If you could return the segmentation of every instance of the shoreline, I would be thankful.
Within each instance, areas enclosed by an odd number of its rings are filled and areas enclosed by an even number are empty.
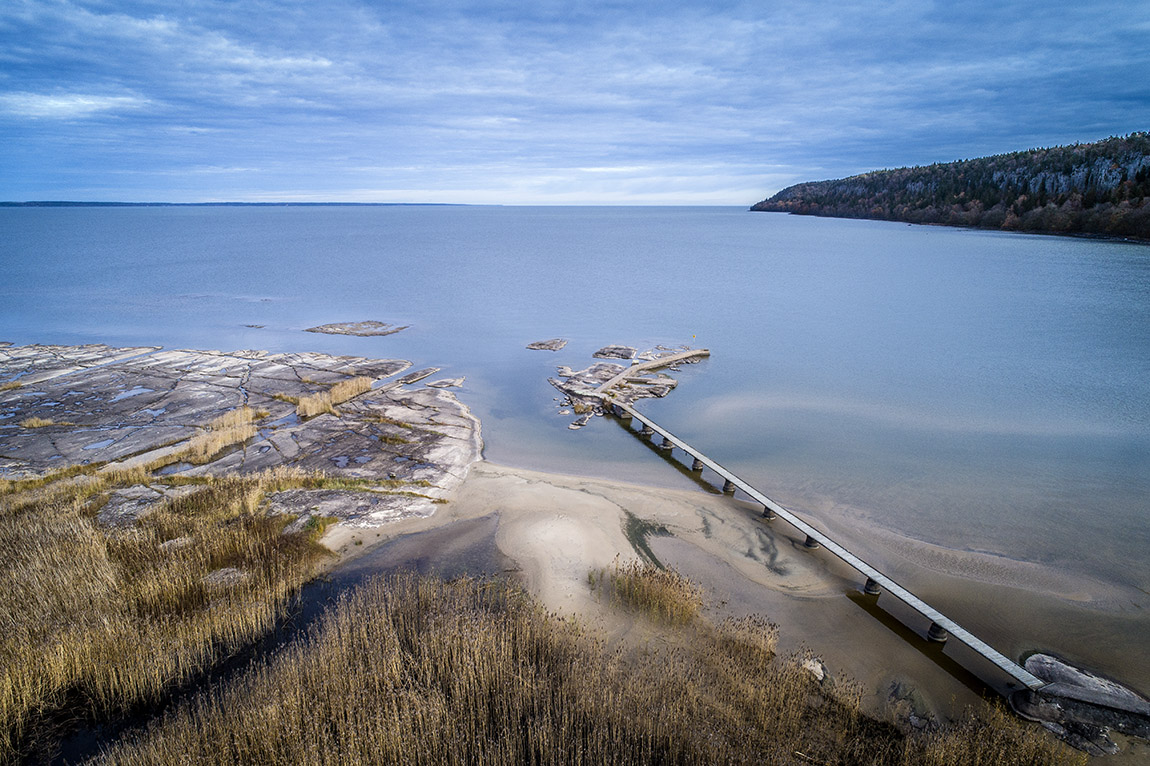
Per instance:
[[[404,520],[379,529],[379,545],[482,518],[493,519],[493,544],[513,575],[551,611],[599,625],[611,641],[634,628],[603,610],[586,582],[590,571],[641,558],[626,529],[629,516],[666,531],[645,537],[653,555],[698,583],[706,594],[706,613],[715,620],[757,613],[779,624],[781,651],[815,653],[834,675],[855,680],[864,686],[864,705],[878,714],[911,699],[917,715],[953,721],[965,707],[978,702],[983,689],[1009,693],[1005,678],[961,646],[947,649],[914,638],[913,631],[898,624],[900,602],[884,596],[875,612],[853,595],[862,591],[856,575],[829,556],[803,549],[801,536],[784,524],[764,525],[754,504],[696,490],[653,487],[618,480],[535,471],[480,460],[472,465],[468,477],[432,517]],[[1083,599],[1054,568],[952,550],[904,539],[900,551],[930,601],[963,624],[966,613],[994,604],[991,636],[974,631],[1004,653],[1019,658],[1035,650],[1052,649],[1047,643],[1061,636],[1055,626],[1076,614],[1079,622],[1123,620],[1114,595]],[[1115,668],[1114,658],[1138,651],[1136,642],[1120,651],[1067,657],[1139,689],[1146,681]],[[376,540],[356,547],[329,531],[323,542],[343,544],[335,569],[377,548]],[[432,548],[421,553],[420,566],[435,561],[440,552]],[[878,534],[876,544],[891,543]]]
[[[1150,239],[1085,232],[1066,232],[1050,230],[1029,230],[974,226],[967,224],[953,224],[941,222],[918,222],[901,219],[860,216],[848,216],[786,210],[773,210],[751,206],[746,212],[775,213],[816,218],[828,218],[844,220],[862,220],[904,224],[914,226],[928,226],[977,231],[997,232],[1011,234],[1035,235],[1127,243],[1145,246],[1150,246]]]

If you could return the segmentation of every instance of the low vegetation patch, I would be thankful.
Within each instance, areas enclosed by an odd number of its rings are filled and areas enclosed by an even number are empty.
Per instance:
[[[390,425],[405,429],[414,429],[413,425],[396,419],[381,415],[373,414],[368,414],[363,418],[367,422]]]
[[[37,417],[30,417],[19,422],[19,425],[24,428],[41,428],[53,426],[70,426],[75,424],[67,421],[58,421]]]
[[[0,391],[8,391],[17,389],[21,388],[24,384],[19,381],[10,381],[0,384]]]
[[[100,719],[161,700],[167,690],[268,632],[325,552],[315,540],[322,527],[284,535],[287,517],[270,517],[260,507],[265,493],[322,480],[289,470],[231,478],[196,477],[193,491],[162,503],[128,528],[107,529],[93,517],[113,489],[159,480],[140,470],[94,473],[61,471],[49,482],[11,482],[0,502],[0,623],[6,627],[0,635],[0,763],[19,759],[22,744],[57,711],[67,708],[71,717]],[[212,579],[212,573],[231,568],[242,576]]]
[[[682,624],[690,622],[699,615],[703,604],[702,592],[699,587],[676,571],[637,561],[621,565],[617,560],[610,569],[594,571],[588,576],[592,588],[605,593],[615,602],[653,618],[671,624]]]
[[[256,434],[256,428],[253,423],[254,413],[250,408],[245,406],[230,411],[212,421],[205,431],[193,437],[186,448],[179,457],[195,464],[202,464],[208,462],[224,448],[247,440]]]
[[[309,417],[323,413],[336,414],[334,407],[371,389],[373,378],[361,376],[338,382],[326,391],[322,391],[299,399],[297,405],[297,413],[302,417]]]
[[[343,599],[310,637],[220,689],[204,693],[134,738],[121,742],[103,755],[102,763],[122,765],[182,763],[435,764],[806,764],[951,765],[1084,763],[1085,759],[997,709],[970,717],[952,733],[910,734],[859,713],[857,690],[819,683],[794,659],[774,655],[774,626],[754,618],[711,626],[701,622],[669,630],[686,639],[673,651],[608,651],[596,636],[543,610],[526,593],[503,581],[465,579],[449,582],[404,574],[374,580]]]

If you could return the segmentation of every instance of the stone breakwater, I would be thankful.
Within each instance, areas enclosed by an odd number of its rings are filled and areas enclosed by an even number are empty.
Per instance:
[[[270,496],[269,511],[337,518],[345,526],[371,527],[409,516],[428,515],[460,485],[482,450],[479,422],[452,392],[395,376],[411,367],[408,361],[310,353],[276,354],[260,351],[163,350],[157,347],[2,345],[0,349],[0,479],[32,478],[73,466],[136,468],[168,462],[146,481],[111,500],[100,516],[104,524],[128,524],[174,490],[164,485],[164,477],[248,473],[284,467],[358,481],[354,489],[296,489]],[[180,459],[192,439],[205,433],[214,420],[244,407],[251,408],[252,435],[195,464]],[[338,383],[362,377],[371,378],[370,389],[315,416],[302,417],[296,405],[301,400],[330,392]]]

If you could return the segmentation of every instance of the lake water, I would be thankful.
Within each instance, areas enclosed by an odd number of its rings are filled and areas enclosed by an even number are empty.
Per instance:
[[[178,348],[305,350],[407,359],[468,378],[461,396],[483,420],[487,458],[511,465],[674,486],[693,486],[609,420],[570,432],[546,380],[560,363],[581,369],[600,345],[698,345],[712,350],[710,360],[684,369],[674,394],[639,407],[786,506],[809,511],[846,543],[860,542],[877,565],[898,571],[898,554],[873,543],[864,530],[885,530],[916,541],[1036,563],[1117,586],[1125,631],[1150,629],[1150,248],[1134,244],[754,213],[726,208],[301,207],[0,209],[0,339],[20,343],[158,344]],[[413,325],[401,333],[379,339],[303,333],[314,324],[367,319]],[[524,350],[526,342],[560,336],[572,341],[559,353]]]

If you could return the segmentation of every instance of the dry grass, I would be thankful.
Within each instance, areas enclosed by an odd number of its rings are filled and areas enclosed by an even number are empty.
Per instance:
[[[547,614],[523,592],[503,582],[464,580],[448,583],[407,574],[375,580],[341,601],[308,640],[293,645],[269,663],[179,708],[133,741],[120,742],[101,761],[124,766],[176,763],[439,764],[870,764],[896,766],[943,763],[956,765],[1084,763],[1085,759],[1049,742],[1000,711],[968,719],[955,735],[909,735],[858,713],[857,695],[820,685],[792,659],[774,656],[774,627],[755,618],[713,626],[701,621],[670,630],[681,639],[679,648],[665,652],[607,652],[601,642],[572,623]]]
[[[253,423],[253,411],[245,406],[228,412],[209,423],[207,430],[193,437],[185,450],[178,457],[193,463],[201,464],[208,462],[225,447],[245,441],[256,434],[256,429]]]
[[[334,407],[371,389],[373,378],[362,376],[338,382],[329,389],[297,400],[297,413],[302,417],[309,417],[323,413],[337,414]]]
[[[19,381],[11,381],[0,384],[0,392],[14,390],[21,388],[24,384]]]
[[[41,428],[53,426],[71,426],[75,423],[64,421],[58,421],[37,417],[30,417],[19,422],[19,425],[24,428]]]
[[[0,499],[0,576],[6,585],[0,592],[0,707],[0,762],[11,761],[37,721],[66,705],[79,716],[109,716],[162,698],[169,688],[268,632],[325,552],[308,533],[284,535],[285,517],[269,517],[259,509],[264,493],[317,480],[288,470],[240,478],[200,478],[196,492],[164,503],[129,528],[111,532],[95,523],[93,502],[106,491],[148,479],[145,470],[94,475],[69,474],[60,481],[9,492]],[[232,584],[213,585],[206,575],[229,566],[245,574]],[[163,547],[163,542],[186,537],[192,544]]]
[[[375,414],[366,414],[363,419],[367,422],[390,425],[405,429],[415,429],[413,425],[396,419],[381,415]]]
[[[616,560],[611,569],[589,573],[589,582],[594,590],[603,589],[615,602],[669,624],[684,624],[692,621],[698,616],[703,604],[702,592],[699,587],[673,569],[666,569],[638,561],[622,565]]]

